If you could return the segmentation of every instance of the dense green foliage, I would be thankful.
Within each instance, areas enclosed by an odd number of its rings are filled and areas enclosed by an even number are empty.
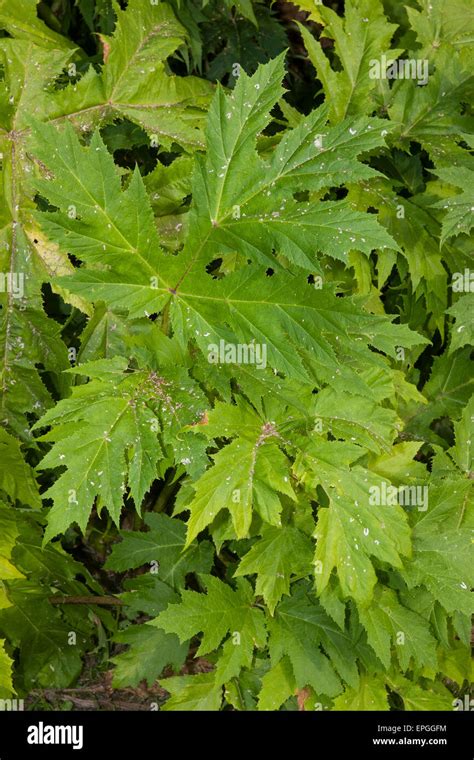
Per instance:
[[[162,710],[241,710],[450,710],[469,684],[473,572],[472,507],[474,392],[472,374],[474,283],[472,256],[474,145],[472,50],[474,15],[470,0],[350,0],[337,4],[210,1],[88,0],[0,0],[1,303],[0,554],[0,698],[24,697],[41,704],[43,689],[86,688],[111,672],[115,689],[160,685],[169,696]]]

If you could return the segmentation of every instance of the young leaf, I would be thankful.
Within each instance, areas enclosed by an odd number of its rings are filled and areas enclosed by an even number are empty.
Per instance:
[[[264,424],[253,441],[238,438],[214,456],[214,463],[194,485],[195,495],[189,506],[190,516],[188,523],[187,546],[208,525],[212,522],[223,508],[227,508],[230,512],[235,533],[238,538],[247,537],[251,523],[254,507],[265,521],[275,525],[281,525],[280,516],[282,505],[278,494],[285,494],[291,498],[294,497],[288,475],[282,474],[289,471],[289,464],[284,454],[272,440],[275,432],[268,422]]]
[[[335,70],[324,51],[320,41],[316,41],[309,31],[300,24],[301,34],[310,59],[316,70],[317,77],[322,83],[326,98],[330,105],[331,120],[336,124],[348,115],[372,112],[375,98],[382,90],[382,79],[371,76],[374,61],[379,61],[383,55],[395,59],[403,50],[390,49],[390,41],[398,26],[387,21],[382,3],[377,0],[347,0],[345,6],[345,18],[343,19],[332,9],[322,5],[316,10],[325,26],[324,37],[334,39],[334,47],[340,62],[340,70]]]

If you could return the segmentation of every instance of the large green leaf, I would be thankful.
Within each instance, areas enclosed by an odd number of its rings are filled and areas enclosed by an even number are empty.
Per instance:
[[[291,576],[305,576],[310,569],[313,553],[311,540],[295,528],[288,526],[279,528],[269,528],[265,530],[261,539],[257,541],[239,563],[235,576],[257,574],[255,591],[257,595],[262,595],[272,615],[276,605],[284,594],[289,594]]]
[[[173,587],[178,588],[183,585],[186,575],[191,572],[205,573],[210,571],[212,565],[213,553],[211,544],[205,541],[198,544],[191,545],[184,551],[186,540],[186,527],[184,523],[161,514],[150,513],[145,516],[145,523],[151,529],[147,532],[122,531],[122,542],[115,545],[107,561],[106,566],[109,570],[120,571],[138,567],[150,563],[157,563],[158,578]]]
[[[411,663],[419,667],[427,666],[436,669],[437,664],[435,639],[431,635],[427,623],[423,618],[399,603],[394,592],[388,589],[379,587],[374,594],[374,598],[370,607],[359,609],[359,617],[367,632],[368,641],[387,670],[390,668],[392,647],[396,653],[401,668],[404,672],[409,668]]]
[[[334,710],[353,711],[384,711],[389,709],[388,696],[386,687],[383,679],[379,676],[365,675],[361,677],[361,682],[358,689],[346,689],[344,693],[337,697],[334,703]]]
[[[411,556],[410,531],[404,511],[398,504],[377,504],[372,495],[373,488],[382,490],[390,484],[358,465],[348,466],[360,456],[357,446],[345,443],[316,441],[306,446],[298,461],[297,474],[313,488],[322,486],[329,502],[327,507],[319,510],[315,534],[316,539],[315,572],[316,587],[320,593],[326,588],[335,569],[344,595],[352,597],[361,604],[367,604],[371,599],[377,578],[374,566],[376,560],[392,567],[402,568],[402,557]]]
[[[9,698],[13,692],[12,675],[12,661],[5,650],[5,641],[0,639],[0,698]]]
[[[296,685],[300,688],[311,685],[317,693],[334,696],[340,692],[342,687],[338,675],[346,682],[356,686],[359,678],[355,658],[354,646],[349,635],[338,627],[327,615],[320,605],[300,588],[291,599],[284,599],[277,607],[274,620],[270,625],[269,649],[272,663],[276,664],[284,656],[288,656],[292,666]]]
[[[169,692],[170,698],[161,709],[165,711],[170,711],[174,710],[183,711],[218,711],[222,702],[222,687],[215,684],[214,674],[210,673],[204,673],[197,675],[162,679],[160,682],[161,686]]]
[[[163,447],[169,443],[177,432],[200,417],[199,406],[200,398],[197,394],[197,408],[185,407],[179,397],[188,399],[195,391],[184,370],[171,371],[172,379],[151,371],[126,372],[127,361],[119,356],[112,360],[99,360],[76,367],[74,372],[92,377],[92,382],[76,386],[72,397],[61,401],[37,423],[37,428],[53,424],[52,430],[42,436],[42,440],[55,441],[54,445],[41,462],[41,469],[59,467],[68,468],[43,496],[53,499],[54,504],[49,514],[45,540],[49,540],[75,521],[84,531],[95,499],[99,498],[101,505],[107,507],[114,520],[118,523],[125,493],[128,489],[138,510],[145,494],[158,474],[157,462],[163,455]],[[63,503],[65,492],[68,496],[67,506]]]
[[[472,501],[472,486],[468,480],[457,479],[438,484],[434,482],[429,488],[429,506],[427,511],[423,513],[413,529],[413,556],[404,569],[404,577],[410,588],[424,584],[432,594],[448,612],[452,613],[458,610],[468,615],[472,613],[473,605],[470,589],[474,583],[473,570],[473,550],[469,533],[472,522],[470,502]]]
[[[18,440],[11,436],[2,428],[0,428],[0,459],[2,462],[2,469],[0,472],[0,487],[10,498],[13,502],[17,499],[27,505],[33,508],[40,508],[41,502],[37,484],[34,477],[32,468],[26,463],[23,457]]]
[[[201,576],[207,588],[207,595],[187,590],[181,592],[182,601],[178,604],[170,604],[167,609],[157,617],[153,624],[169,633],[176,633],[182,642],[201,632],[203,636],[199,647],[199,654],[205,654],[216,648],[229,633],[237,633],[244,646],[247,642],[260,648],[265,644],[266,636],[263,613],[253,606],[253,593],[250,585],[246,580],[238,579],[236,591],[218,579],[211,576]],[[238,641],[234,646],[239,647]]]
[[[451,353],[464,346],[474,344],[474,323],[473,318],[474,296],[471,292],[463,295],[447,310],[455,319],[450,348]]]

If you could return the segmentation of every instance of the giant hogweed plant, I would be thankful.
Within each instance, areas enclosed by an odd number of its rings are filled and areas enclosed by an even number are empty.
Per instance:
[[[2,182],[1,251],[3,282],[0,339],[2,358],[0,557],[0,697],[75,684],[92,656],[98,670],[111,669],[115,688],[160,684],[170,696],[163,710],[389,709],[450,709],[470,680],[469,658],[472,573],[472,301],[470,229],[473,223],[468,7],[463,1],[413,3],[405,9],[375,0],[347,0],[343,16],[324,6],[307,6],[317,24],[299,27],[320,88],[312,112],[303,114],[286,100],[284,53],[247,75],[242,60],[233,90],[172,71],[173,55],[201,48],[168,4],[131,0],[124,11],[114,5],[115,29],[101,36],[102,58],[92,66],[83,52],[36,17],[34,0],[0,4]],[[381,56],[428,61],[429,80],[371,78],[370,67]],[[146,171],[124,165],[119,150],[147,145],[155,163]]]

